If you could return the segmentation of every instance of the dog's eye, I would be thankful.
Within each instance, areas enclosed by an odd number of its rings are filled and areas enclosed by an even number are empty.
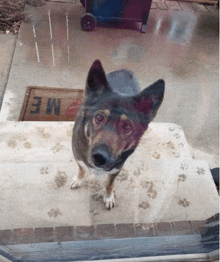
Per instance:
[[[95,117],[95,121],[97,124],[101,124],[104,120],[104,116],[100,114],[97,114]]]
[[[130,132],[132,128],[132,126],[130,122],[126,121],[124,122],[123,122],[122,126],[122,130],[126,133]]]

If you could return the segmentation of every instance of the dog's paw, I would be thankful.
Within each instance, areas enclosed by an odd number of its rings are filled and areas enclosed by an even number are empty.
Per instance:
[[[70,187],[71,189],[75,189],[80,187],[83,181],[83,180],[78,179],[78,177],[76,176],[74,177],[73,177]]]
[[[110,210],[110,209],[114,207],[115,203],[115,199],[113,191],[110,196],[106,195],[105,195],[103,200],[105,204],[106,209]]]

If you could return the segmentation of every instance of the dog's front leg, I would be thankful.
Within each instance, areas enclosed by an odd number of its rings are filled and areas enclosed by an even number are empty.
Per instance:
[[[115,203],[115,199],[113,190],[114,182],[115,179],[119,172],[118,172],[115,174],[108,175],[108,177],[106,185],[106,193],[103,200],[104,200],[105,205],[108,210],[109,210],[114,207]]]
[[[79,170],[78,175],[73,177],[70,188],[73,189],[75,189],[81,186],[82,183],[86,176],[87,171],[86,167],[82,167],[84,166],[83,162],[82,164],[80,160],[80,164],[78,161],[77,163],[79,167]]]

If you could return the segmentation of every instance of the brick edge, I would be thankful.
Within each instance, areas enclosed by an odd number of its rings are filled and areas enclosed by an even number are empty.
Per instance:
[[[164,236],[187,235],[197,235],[201,234],[201,229],[204,228],[209,221],[217,219],[214,215],[213,217],[206,220],[183,221],[165,222],[153,223],[149,224],[145,223],[113,224],[105,224],[86,226],[62,226],[56,227],[34,228],[23,228],[8,230],[0,230],[0,245],[29,244],[35,243],[52,242],[78,241],[122,238],[152,237]]]

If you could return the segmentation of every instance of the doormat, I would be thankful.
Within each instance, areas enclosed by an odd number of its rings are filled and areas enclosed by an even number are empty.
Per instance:
[[[75,89],[55,88],[28,86],[26,92],[22,108],[19,119],[19,121],[75,121],[78,107],[82,104],[84,89]]]

